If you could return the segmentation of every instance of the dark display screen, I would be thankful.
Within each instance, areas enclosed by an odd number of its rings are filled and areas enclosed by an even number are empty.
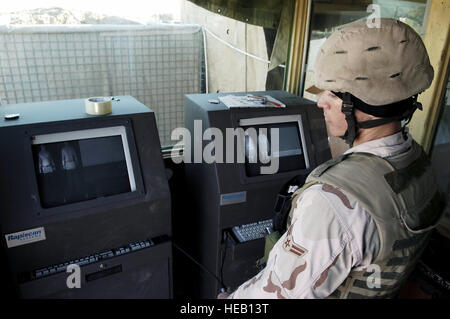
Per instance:
[[[32,145],[33,156],[41,204],[42,208],[48,208],[124,193],[131,191],[130,181],[121,136],[114,136],[102,137]]]
[[[298,124],[295,122],[290,123],[284,123],[268,124],[252,126],[257,131],[257,137],[249,135],[245,135],[245,166],[246,176],[251,177],[261,175],[261,167],[269,166],[270,156],[277,157],[279,161],[279,167],[277,173],[287,172],[295,170],[306,169],[306,167]],[[278,151],[272,146],[273,138],[271,129],[278,129],[279,134]]]

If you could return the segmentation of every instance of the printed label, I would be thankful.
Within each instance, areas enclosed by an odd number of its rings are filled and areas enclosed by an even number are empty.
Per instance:
[[[246,202],[246,191],[242,192],[238,192],[234,193],[222,194],[220,196],[220,204],[221,206],[238,203]]]
[[[39,228],[31,229],[10,234],[5,235],[6,243],[7,243],[7,247],[10,248],[27,244],[35,242],[44,240],[46,239],[44,227],[39,227]]]

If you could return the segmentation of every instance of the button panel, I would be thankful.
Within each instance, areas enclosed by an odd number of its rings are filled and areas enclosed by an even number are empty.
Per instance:
[[[51,266],[33,271],[34,279],[38,279],[47,276],[66,271],[67,267],[72,264],[77,264],[78,266],[82,266],[101,261],[117,256],[123,255],[132,252],[153,246],[156,244],[150,239],[139,242],[131,243],[125,246],[86,256],[75,260]]]

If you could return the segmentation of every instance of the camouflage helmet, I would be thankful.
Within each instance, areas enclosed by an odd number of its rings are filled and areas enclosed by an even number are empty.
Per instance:
[[[375,106],[391,104],[421,93],[431,85],[434,73],[426,49],[420,36],[408,25],[394,19],[381,18],[379,27],[369,28],[365,19],[356,21],[343,26],[337,30],[325,41],[316,57],[314,75],[314,86],[307,90],[312,93],[317,93],[317,89],[336,92],[349,93],[366,103]]]

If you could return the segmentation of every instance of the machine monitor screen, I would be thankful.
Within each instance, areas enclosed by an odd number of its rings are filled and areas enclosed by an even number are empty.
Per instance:
[[[245,167],[246,177],[261,176],[261,167],[269,166],[270,156],[278,158],[278,169],[276,173],[280,173],[297,170],[309,169],[309,163],[301,119],[301,115],[289,115],[287,116],[265,117],[261,118],[243,119],[240,120],[240,125],[249,132],[248,128],[254,128],[257,134],[245,134]],[[277,147],[275,147],[275,140],[277,137],[273,130],[276,129],[278,133]]]
[[[124,126],[117,126],[92,129],[32,136],[32,150],[37,181],[41,204],[42,208],[48,208],[135,191],[136,186],[127,139],[126,131]]]

